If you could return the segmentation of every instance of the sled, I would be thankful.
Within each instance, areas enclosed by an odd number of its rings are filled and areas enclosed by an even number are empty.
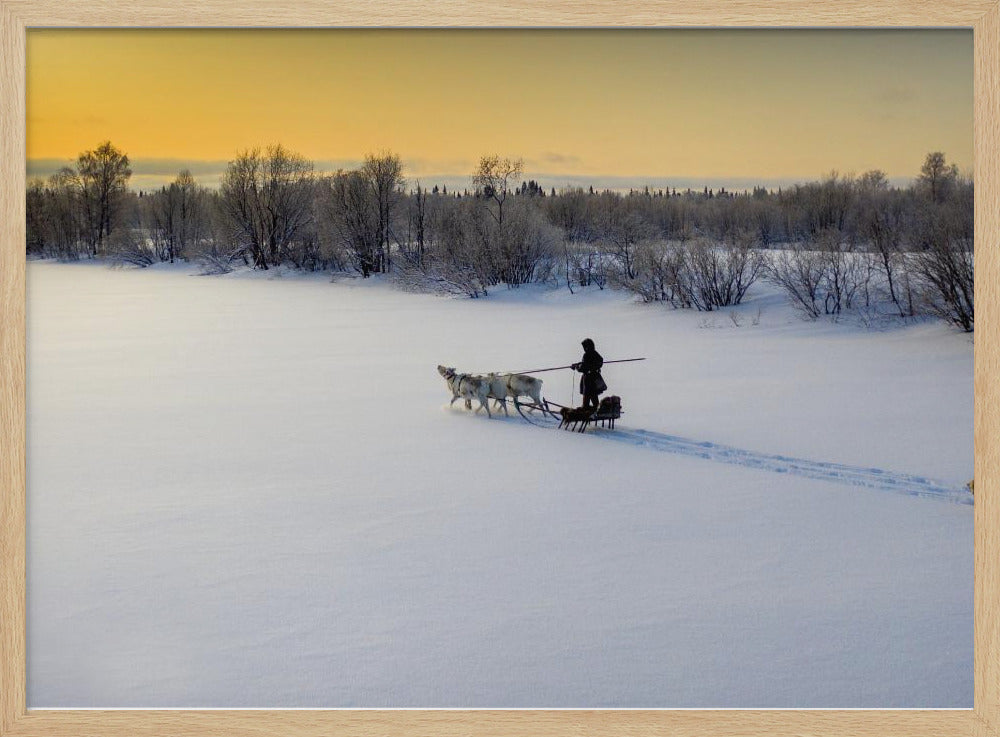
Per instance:
[[[542,404],[530,403],[522,403],[515,399],[514,404],[518,412],[524,420],[534,425],[563,429],[583,433],[590,425],[599,425],[604,428],[614,430],[616,420],[622,416],[620,397],[612,396],[602,399],[599,408],[571,408],[543,398]]]

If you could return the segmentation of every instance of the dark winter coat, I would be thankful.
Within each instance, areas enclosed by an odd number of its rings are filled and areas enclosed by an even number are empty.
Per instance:
[[[583,359],[577,365],[577,370],[583,374],[580,381],[580,391],[582,395],[593,394],[599,395],[608,388],[600,373],[603,365],[603,358],[595,349],[589,348],[584,351]]]

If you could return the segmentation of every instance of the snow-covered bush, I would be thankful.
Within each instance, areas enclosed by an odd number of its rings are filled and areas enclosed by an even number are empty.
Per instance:
[[[763,267],[763,260],[749,237],[742,234],[718,245],[703,239],[695,239],[683,244],[683,267],[680,272],[680,288],[682,299],[700,311],[709,311],[722,307],[740,304],[749,289],[759,276]]]
[[[873,254],[852,248],[837,229],[830,228],[819,233],[815,240],[807,244],[797,244],[771,253],[767,263],[767,272],[770,279],[784,290],[791,303],[810,319],[823,315],[839,315],[855,307],[860,294],[866,296],[866,307],[870,307],[872,279],[875,268]]]
[[[822,288],[825,280],[825,258],[823,254],[799,244],[785,249],[771,253],[767,263],[768,277],[784,290],[790,302],[807,317],[816,318],[822,314],[823,294]]]
[[[665,243],[661,242],[640,244],[635,251],[632,279],[620,270],[615,275],[615,285],[639,295],[645,301],[665,301],[677,307],[708,311],[741,303],[751,285],[757,280],[763,268],[763,259],[749,237],[743,235],[718,244],[701,237],[684,242]]]
[[[946,320],[967,332],[972,332],[974,328],[974,249],[971,229],[964,231],[954,215],[946,212],[925,215],[919,234],[920,249],[908,260],[920,281],[922,301],[928,311]]]

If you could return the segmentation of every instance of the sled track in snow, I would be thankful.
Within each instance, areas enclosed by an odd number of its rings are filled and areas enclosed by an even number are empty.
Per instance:
[[[973,496],[967,489],[950,487],[922,476],[899,473],[875,468],[854,466],[762,453],[719,444],[644,430],[621,428],[612,431],[596,431],[590,436],[659,451],[796,476],[904,494],[912,496],[932,498],[959,504],[973,505]]]
[[[594,428],[581,435],[573,433],[577,437],[597,438],[668,453],[795,476],[919,497],[930,498],[957,504],[974,505],[973,496],[966,487],[955,488],[923,476],[902,473],[875,468],[811,460],[775,454],[769,454],[706,441],[702,441],[647,430],[626,428],[619,425],[615,430]],[[530,424],[554,430],[559,423],[554,419],[538,413],[529,412],[530,418],[524,417]],[[520,419],[515,416],[502,419],[513,421]]]

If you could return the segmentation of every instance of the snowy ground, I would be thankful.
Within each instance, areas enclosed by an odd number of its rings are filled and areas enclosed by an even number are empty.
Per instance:
[[[938,323],[874,332],[853,326],[805,323],[764,287],[731,318],[645,306],[613,293],[504,289],[485,301],[401,293],[381,284],[269,273],[200,278],[185,266],[123,272],[92,264],[31,263],[28,268],[28,699],[31,707],[971,707],[973,688],[973,507],[962,486],[972,475],[972,340]],[[607,368],[605,377],[626,408],[620,432],[579,436],[451,409],[437,363],[472,371],[536,369],[579,360],[581,338],[593,337],[606,359],[646,355],[648,361]],[[573,379],[563,372],[543,374],[547,397],[567,404]]]

